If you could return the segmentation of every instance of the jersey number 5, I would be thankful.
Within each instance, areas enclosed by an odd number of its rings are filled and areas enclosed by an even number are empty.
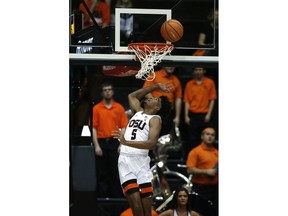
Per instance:
[[[136,135],[137,129],[133,129],[132,132],[131,140],[135,140],[136,139]]]

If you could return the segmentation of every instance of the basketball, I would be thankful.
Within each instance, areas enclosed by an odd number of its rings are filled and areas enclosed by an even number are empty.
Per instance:
[[[161,27],[161,34],[164,40],[168,41],[173,42],[179,41],[183,35],[184,31],[184,29],[182,25],[179,21],[174,19],[171,19],[164,22]]]

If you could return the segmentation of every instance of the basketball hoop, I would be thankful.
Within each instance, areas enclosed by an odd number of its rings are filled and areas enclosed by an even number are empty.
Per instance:
[[[135,54],[137,58],[141,63],[141,68],[135,76],[138,79],[140,79],[149,81],[153,81],[155,77],[154,66],[156,66],[163,58],[165,56],[168,54],[170,55],[171,51],[173,50],[174,46],[173,44],[163,43],[131,43],[128,45],[128,49],[133,51]]]

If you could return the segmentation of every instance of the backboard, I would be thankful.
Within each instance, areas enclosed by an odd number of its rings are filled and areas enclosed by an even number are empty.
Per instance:
[[[150,9],[128,8],[115,8],[115,51],[118,52],[124,51],[126,52],[130,52],[127,45],[131,42],[160,42],[171,43],[167,41],[164,41],[161,37],[159,29],[161,28],[161,24],[166,21],[172,18],[170,9]],[[126,17],[131,20],[128,27],[132,30],[127,30],[126,25],[127,21]],[[128,31],[129,36],[124,34]],[[130,36],[130,40],[126,40],[129,38]],[[145,22],[142,21],[145,20]]]
[[[160,29],[163,22],[169,19],[176,19],[181,22],[184,28],[184,33],[182,38],[178,41],[173,43],[174,48],[170,56],[165,57],[164,60],[174,60],[174,62],[195,60],[198,61],[197,56],[191,57],[199,50],[205,50],[208,52],[203,56],[213,56],[210,60],[214,62],[218,60],[218,50],[215,55],[214,51],[218,49],[218,26],[215,20],[209,21],[212,28],[209,44],[199,44],[198,39],[200,33],[208,22],[209,16],[212,10],[217,10],[217,0],[142,0],[132,1],[132,7],[128,8],[113,7],[116,1],[110,0],[111,16],[111,23],[108,29],[103,29],[92,26],[74,33],[71,37],[70,50],[70,59],[74,62],[84,58],[77,54],[86,54],[91,53],[96,54],[104,54],[99,57],[107,61],[112,60],[129,62],[135,57],[132,52],[128,50],[128,44],[132,42],[146,42],[167,43],[161,36]],[[94,38],[93,42],[88,40]],[[98,56],[96,57],[97,62]]]

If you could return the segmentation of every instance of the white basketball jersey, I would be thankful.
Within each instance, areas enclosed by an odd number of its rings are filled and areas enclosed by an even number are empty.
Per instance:
[[[158,115],[149,115],[142,112],[144,111],[139,111],[131,118],[126,128],[124,136],[125,140],[130,141],[143,141],[148,140],[149,130],[150,130],[149,123],[150,119],[155,116],[159,117],[160,119],[162,118]],[[149,151],[148,149],[140,149],[123,145],[121,145],[121,153],[136,155],[138,154],[141,155],[148,155]]]
[[[178,216],[178,214],[175,208],[173,212],[175,212],[173,214],[174,216]],[[188,212],[188,216],[191,216],[191,214],[189,210]]]

